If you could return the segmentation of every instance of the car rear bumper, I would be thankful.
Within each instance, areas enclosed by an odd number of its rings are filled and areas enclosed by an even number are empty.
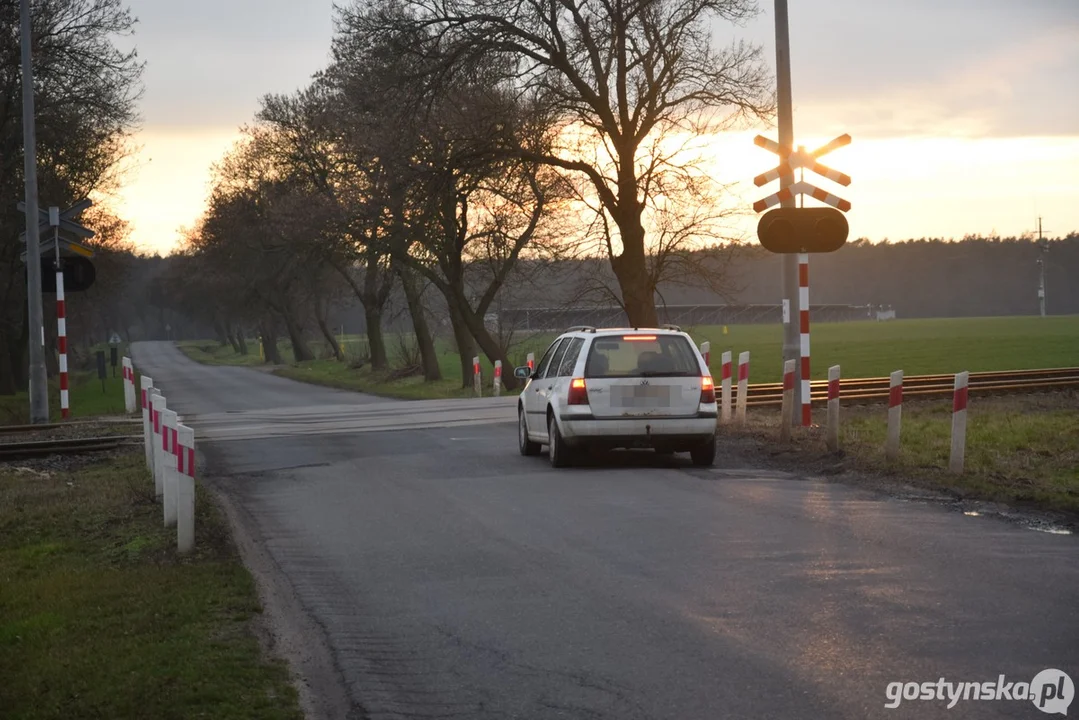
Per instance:
[[[676,445],[687,446],[707,441],[716,433],[716,418],[706,413],[698,416],[675,418],[618,418],[602,419],[562,416],[560,424],[563,437],[571,445],[585,444],[612,447],[650,447]]]

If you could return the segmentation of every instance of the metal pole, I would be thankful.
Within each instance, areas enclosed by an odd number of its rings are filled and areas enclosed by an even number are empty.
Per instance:
[[[29,331],[29,377],[30,419],[33,424],[48,423],[49,419],[47,378],[43,342],[43,318],[40,247],[38,229],[39,224],[36,167],[36,148],[33,75],[31,48],[32,40],[30,0],[21,0],[21,51],[23,106],[23,123],[26,223],[28,315]]]
[[[1038,222],[1039,242],[1039,248],[1041,255],[1038,261],[1040,272],[1039,294],[1040,312],[1041,317],[1046,317],[1046,261],[1045,263],[1047,247],[1042,234],[1042,220],[1039,216]]]
[[[787,0],[775,0],[777,91],[778,137],[780,148],[788,154],[793,150],[794,135],[793,128],[789,30]],[[801,371],[798,361],[800,357],[800,324],[798,257],[794,254],[784,254],[782,262],[782,287],[784,311],[784,319],[783,362],[795,361],[795,404],[801,405]],[[785,173],[780,175],[780,189],[786,188],[793,183],[793,173]],[[781,202],[781,207],[796,207],[793,198]]]

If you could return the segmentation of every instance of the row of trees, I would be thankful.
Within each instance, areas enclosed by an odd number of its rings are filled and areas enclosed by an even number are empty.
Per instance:
[[[135,125],[142,67],[134,53],[116,48],[113,39],[131,32],[135,21],[118,0],[40,0],[32,3],[32,23],[39,194],[41,205],[65,207],[86,196],[104,197],[119,184],[121,161],[127,153],[129,135]],[[0,0],[0,394],[10,394],[27,386],[27,350],[31,329],[27,324],[25,270],[19,255],[26,248],[17,238],[24,229],[24,216],[15,208],[24,191],[19,0]],[[98,284],[87,293],[72,297],[69,306],[72,328],[82,328],[72,339],[75,352],[94,328],[108,322],[109,305],[120,302],[118,291],[134,260],[127,248],[127,225],[103,204],[84,214],[81,221],[96,231]],[[47,345],[55,351],[55,322],[46,322]],[[46,318],[55,316],[55,305],[47,295]],[[57,372],[55,352],[47,354],[50,372]]]
[[[257,118],[215,170],[209,208],[172,268],[167,291],[178,307],[205,319],[243,352],[241,327],[257,327],[273,353],[278,324],[289,334],[297,360],[310,358],[303,327],[313,319],[330,347],[339,350],[325,318],[335,300],[348,295],[363,305],[373,367],[387,366],[387,347],[381,331],[388,301],[401,294],[415,333],[423,374],[430,381],[440,376],[428,308],[433,301],[445,311],[461,361],[463,383],[476,350],[508,365],[507,348],[483,320],[507,286],[527,282],[527,269],[568,257],[606,256],[613,282],[598,278],[587,291],[606,294],[624,308],[631,323],[644,326],[656,323],[656,288],[663,282],[716,286],[727,258],[724,193],[703,170],[694,141],[742,119],[768,117],[773,107],[758,49],[740,44],[717,50],[712,41],[712,19],[740,22],[757,12],[751,0],[560,0],[548,4],[525,0],[389,0],[339,7],[330,65],[299,93],[264,98]]]

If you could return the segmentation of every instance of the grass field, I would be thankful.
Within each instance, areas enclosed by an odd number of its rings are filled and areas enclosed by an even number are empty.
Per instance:
[[[825,379],[829,365],[840,364],[845,378],[881,377],[901,368],[907,375],[1072,366],[1079,365],[1079,316],[1049,317],[1026,317],[903,320],[882,322],[824,323],[811,327],[812,378]],[[275,370],[278,374],[304,381],[394,397],[415,398],[465,397],[471,392],[460,387],[459,359],[446,342],[438,344],[444,381],[427,384],[416,378],[390,380],[365,368],[354,370],[332,359],[293,364]],[[747,325],[730,327],[706,326],[685,328],[697,342],[710,341],[713,373],[719,375],[721,352],[731,350],[736,362],[739,351],[751,352],[750,382],[778,382],[782,375],[782,327],[778,325]],[[251,343],[252,352],[247,356],[236,355],[229,346],[221,347],[213,341],[183,342],[180,347],[193,359],[211,364],[260,365],[257,343]],[[522,362],[529,351],[536,353],[537,361],[556,334],[536,334],[511,347],[511,362]],[[492,365],[484,358],[480,359],[487,385],[492,377]],[[358,345],[359,337],[347,336],[346,347]],[[288,346],[282,342],[282,357],[289,359]],[[316,341],[315,350],[325,351]]]
[[[901,369],[907,375],[1077,366],[1079,362],[1079,316],[1030,317],[898,320],[883,322],[823,323],[811,327],[812,378],[826,380],[828,367],[840,364],[844,378],[881,377]],[[782,326],[730,326],[727,336],[717,326],[686,329],[699,341],[711,341],[713,370],[718,371],[720,352],[731,349],[736,363],[738,352],[751,351],[750,382],[779,382],[782,370]]]
[[[175,554],[175,530],[162,528],[160,512],[140,449],[78,469],[43,472],[0,467],[0,679],[0,714],[7,720],[90,718],[241,718],[273,720],[301,720],[295,691],[282,664],[265,660],[249,622],[259,610],[252,578],[238,559],[221,516],[200,485],[196,499],[197,551],[184,559]]]

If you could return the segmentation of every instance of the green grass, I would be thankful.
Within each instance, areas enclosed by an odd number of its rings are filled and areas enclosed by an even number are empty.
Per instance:
[[[196,552],[183,559],[175,554],[175,529],[164,529],[140,450],[72,472],[56,472],[48,476],[0,468],[0,679],[0,704],[5,720],[89,718],[235,718],[301,720],[296,697],[282,663],[265,661],[249,622],[259,610],[252,578],[236,556],[222,518],[201,487],[197,489]]]
[[[84,418],[100,416],[116,416],[125,414],[122,371],[118,365],[116,378],[112,376],[111,367],[108,367],[108,375],[103,384],[98,378],[96,371],[74,371],[69,374],[69,403],[72,418]],[[0,424],[29,424],[29,393],[21,392],[11,396],[0,396]],[[59,385],[57,378],[49,381],[49,409],[51,422],[60,422],[61,418]]]
[[[207,364],[237,366],[256,366],[265,364],[260,357],[257,341],[248,345],[248,355],[237,354],[230,345],[221,346],[219,343],[211,341],[185,341],[177,344],[180,350],[190,358],[200,363]]]
[[[1079,396],[1073,393],[1062,396],[1020,396],[1008,398],[972,398],[968,413],[967,441],[963,476],[954,476],[947,471],[950,449],[952,410],[949,402],[906,403],[903,412],[900,456],[892,463],[885,458],[883,449],[887,429],[886,412],[880,409],[859,408],[857,412],[848,412],[844,425],[845,447],[859,453],[864,461],[875,467],[892,467],[906,475],[930,480],[978,497],[1013,503],[1028,503],[1044,508],[1079,513]]]
[[[1079,510],[1079,392],[983,398],[972,396],[968,409],[968,426],[963,475],[955,475],[948,470],[952,414],[950,401],[905,401],[902,415],[900,455],[892,461],[883,452],[887,429],[887,409],[883,406],[854,406],[841,409],[840,447],[852,469],[898,476],[906,482],[937,489],[947,489],[964,496],[1078,514]],[[825,454],[824,427],[798,428],[792,441],[800,456],[793,461],[803,469],[811,467],[813,458],[834,464],[835,458]],[[779,415],[776,409],[750,408],[748,432],[759,434],[769,447],[778,441]],[[815,411],[815,421],[823,425],[827,420],[823,409]],[[740,432],[737,426],[729,426],[729,432]]]
[[[844,378],[881,377],[901,368],[907,375],[1072,366],[1079,365],[1079,316],[1046,317],[1024,317],[903,320],[883,322],[822,323],[811,327],[812,378],[825,379],[829,365],[840,364]],[[461,388],[459,358],[447,342],[438,342],[439,360],[444,380],[428,384],[417,378],[389,379],[386,374],[372,373],[369,368],[349,369],[348,364],[327,359],[291,364],[274,372],[296,380],[388,396],[413,399],[422,398],[469,397],[471,390]],[[697,342],[710,341],[713,374],[719,376],[722,351],[731,350],[735,363],[740,352],[751,352],[750,382],[777,382],[781,380],[782,327],[778,325],[728,326],[705,326],[685,328]],[[257,343],[250,343],[254,353],[242,357],[210,340],[179,344],[182,350],[197,361],[213,364],[260,365]],[[534,352],[538,361],[556,334],[533,334],[512,347],[510,361],[523,364],[527,352]],[[481,361],[487,393],[493,373],[492,364],[484,356]],[[346,351],[352,353],[362,338],[346,335]],[[327,352],[323,344],[314,340],[311,347],[318,353]],[[290,359],[287,341],[280,343],[284,360]],[[394,336],[387,338],[393,363]]]

